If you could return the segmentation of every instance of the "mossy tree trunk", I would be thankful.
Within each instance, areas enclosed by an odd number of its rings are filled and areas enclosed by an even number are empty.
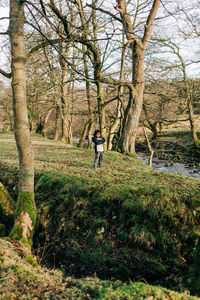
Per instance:
[[[15,205],[14,201],[13,200],[8,192],[2,183],[0,181],[0,213],[7,219],[12,220],[14,219]]]
[[[19,184],[19,191],[14,225],[10,234],[10,237],[14,239],[20,240],[30,248],[32,244],[32,240],[37,214],[34,197],[34,154],[31,142],[26,97],[26,59],[24,33],[24,6],[22,2],[15,0],[10,0],[10,20],[8,32],[10,37],[11,49],[12,90],[13,96],[14,127],[15,138],[19,155],[19,167],[20,171]]]

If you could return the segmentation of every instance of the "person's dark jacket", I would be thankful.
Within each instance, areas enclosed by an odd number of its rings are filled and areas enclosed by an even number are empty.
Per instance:
[[[97,153],[97,145],[100,145],[105,143],[105,139],[102,137],[98,138],[94,136],[93,136],[92,140],[95,145],[95,153]]]

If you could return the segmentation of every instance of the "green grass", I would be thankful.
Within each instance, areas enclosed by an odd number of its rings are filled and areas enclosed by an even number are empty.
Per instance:
[[[193,300],[198,299],[185,293],[183,295],[170,290],[145,284],[141,282],[129,283],[125,284],[119,281],[103,281],[96,278],[75,279],[71,277],[65,278],[60,271],[46,269],[39,266],[35,263],[33,264],[34,259],[27,255],[27,251],[21,244],[14,242],[13,244],[6,240],[0,239],[0,268],[1,274],[0,297],[2,300],[19,299],[81,299],[97,299],[118,300],[127,299],[140,300],[144,299],[175,300]]]
[[[33,135],[35,154],[36,180],[36,203],[38,210],[38,220],[34,242],[39,261],[61,268],[66,275],[83,276],[96,276],[103,279],[122,280],[146,280],[153,283],[160,283],[180,290],[184,289],[183,279],[192,265],[193,261],[193,253],[198,239],[200,208],[200,184],[198,180],[176,175],[153,171],[134,157],[126,156],[114,152],[104,153],[104,169],[92,169],[94,152],[89,150],[65,146],[61,142],[57,143]],[[11,134],[0,134],[0,179],[8,188],[12,196],[16,198],[18,161],[15,143]]]

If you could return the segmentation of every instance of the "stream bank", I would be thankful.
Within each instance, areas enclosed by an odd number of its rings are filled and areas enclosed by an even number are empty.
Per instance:
[[[200,179],[200,167],[198,167],[194,166],[194,167],[181,163],[168,160],[160,159],[154,156],[152,164],[152,168],[160,171],[169,173],[178,174],[189,177]],[[147,165],[148,165],[148,155],[145,153],[137,153],[137,155],[138,159]]]

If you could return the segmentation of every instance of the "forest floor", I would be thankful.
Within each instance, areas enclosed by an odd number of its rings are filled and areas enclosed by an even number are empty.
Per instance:
[[[192,141],[191,132],[186,129],[187,128],[172,128],[169,130],[163,130],[162,134],[158,134],[157,140],[155,144],[155,152],[154,156],[160,159],[164,159],[182,163],[191,166],[200,166],[200,150],[195,149]],[[138,135],[136,146],[136,151],[141,152],[148,153],[147,143],[142,133]],[[152,134],[149,132],[149,138],[151,139]]]
[[[42,267],[32,266],[23,255],[19,255],[18,246],[3,240],[0,241],[1,287],[0,291],[1,299],[20,299],[38,299],[157,299],[195,299],[186,294],[182,295],[156,286],[159,285],[182,292],[191,288],[187,284],[187,275],[193,263],[193,255],[200,229],[200,184],[199,180],[172,174],[167,174],[153,170],[147,167],[135,157],[126,156],[113,152],[104,153],[104,168],[93,170],[94,151],[67,146],[59,142],[50,141],[34,134],[32,138],[35,152],[36,186],[36,202],[38,210],[38,221],[34,241],[34,251]],[[0,133],[0,180],[8,189],[13,198],[17,199],[18,163],[18,157],[13,134]],[[47,270],[43,267],[53,268],[58,268],[62,271]],[[155,286],[150,286],[147,281]]]

